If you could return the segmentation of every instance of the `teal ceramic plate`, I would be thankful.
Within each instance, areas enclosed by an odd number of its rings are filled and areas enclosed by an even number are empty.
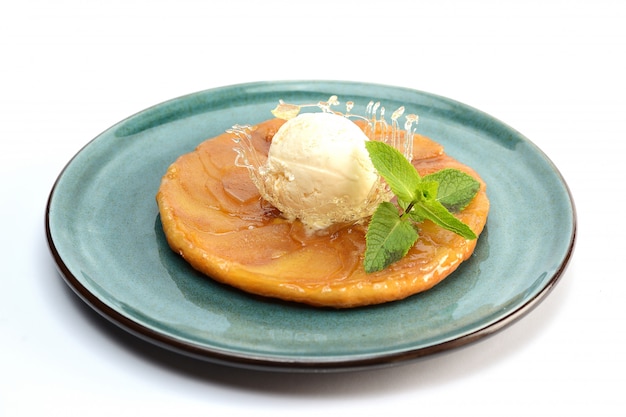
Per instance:
[[[158,345],[199,358],[248,368],[304,371],[353,370],[395,364],[461,346],[496,332],[531,310],[556,284],[570,259],[575,241],[576,213],[567,185],[551,161],[532,143],[515,130],[477,110],[449,99],[413,90],[388,86],[346,82],[291,81],[243,84],[199,92],[159,104],[118,123],[91,141],[70,161],[56,181],[48,201],[46,224],[49,246],[64,280],[93,309],[128,331]],[[216,283],[194,271],[166,245],[154,199],[163,173],[179,155],[193,150],[201,141],[219,134],[234,124],[252,124],[273,117],[270,113],[280,99],[293,103],[309,103],[327,99],[332,95],[365,106],[373,97],[391,111],[402,105],[420,116],[419,131],[444,145],[448,153],[477,170],[488,185],[491,210],[485,230],[470,261],[432,290],[401,301],[372,307],[343,310],[320,309],[255,297]]]

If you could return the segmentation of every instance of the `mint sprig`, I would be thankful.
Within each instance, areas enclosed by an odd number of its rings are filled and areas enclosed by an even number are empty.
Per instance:
[[[476,239],[475,233],[465,224],[452,214],[464,209],[474,198],[480,187],[478,181],[469,175],[457,169],[446,169],[421,177],[413,165],[394,147],[378,141],[367,141],[366,147],[373,164],[379,174],[387,183],[397,198],[397,206],[390,202],[383,202],[377,208],[370,221],[366,235],[366,248],[364,266],[367,273],[380,271],[404,257],[419,238],[418,223],[428,220],[469,240]]]

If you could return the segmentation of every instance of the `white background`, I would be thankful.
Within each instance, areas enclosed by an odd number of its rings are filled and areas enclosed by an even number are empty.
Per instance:
[[[623,167],[626,111],[625,81],[626,13],[617,1],[362,1],[239,1],[33,1],[2,1],[0,8],[0,200],[2,279],[0,290],[0,416],[72,415],[303,415],[540,416],[626,416],[625,374],[626,368],[624,245],[625,171]],[[514,127],[536,144],[552,159],[570,185],[577,206],[579,225],[576,251],[567,271],[548,298],[522,320],[493,337],[460,350],[392,369],[342,374],[272,374],[225,368],[187,359],[141,342],[97,316],[72,293],[57,273],[43,233],[46,197],[61,169],[81,147],[111,125],[151,105],[195,91],[243,82],[288,79],[337,79],[398,85],[450,97],[482,110]]]

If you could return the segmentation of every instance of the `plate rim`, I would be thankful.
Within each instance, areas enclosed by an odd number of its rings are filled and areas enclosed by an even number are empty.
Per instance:
[[[90,140],[73,155],[61,170],[54,182],[48,196],[45,209],[45,231],[47,243],[57,269],[64,281],[80,299],[101,316],[129,333],[143,340],[176,353],[219,364],[257,370],[300,372],[317,372],[348,371],[383,367],[412,361],[472,344],[496,333],[514,323],[529,313],[547,297],[561,279],[568,267],[576,245],[578,223],[576,207],[571,190],[560,171],[546,154],[530,140],[505,123],[482,111],[450,98],[410,88],[382,84],[347,81],[323,80],[291,80],[287,81],[260,81],[222,86],[203,90],[179,96],[145,108],[112,125]],[[565,190],[571,210],[571,234],[564,257],[559,261],[558,268],[540,290],[523,304],[503,315],[498,317],[495,321],[467,334],[434,344],[401,351],[367,354],[357,358],[337,358],[329,360],[311,359],[293,359],[228,351],[217,348],[209,348],[193,343],[179,340],[145,326],[110,307],[82,284],[69,269],[55,244],[51,228],[51,211],[55,193],[62,178],[75,159],[102,135],[136,116],[163,105],[201,95],[236,89],[263,88],[269,91],[298,86],[312,86],[317,84],[334,84],[346,87],[366,86],[404,91],[443,100],[461,106],[465,109],[482,115],[517,133],[535,149],[547,162]]]

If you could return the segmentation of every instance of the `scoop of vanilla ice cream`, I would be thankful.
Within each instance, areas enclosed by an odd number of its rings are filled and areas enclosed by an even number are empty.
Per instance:
[[[263,197],[280,210],[285,217],[291,220],[299,219],[310,229],[318,230],[326,228],[334,223],[355,221],[371,215],[376,208],[377,202],[372,200],[372,195],[376,193],[379,182],[377,174],[365,146],[365,142],[369,139],[356,124],[345,117],[329,113],[305,113],[287,121],[277,132],[273,138],[266,163],[260,173],[263,177],[264,190],[260,190]]]

